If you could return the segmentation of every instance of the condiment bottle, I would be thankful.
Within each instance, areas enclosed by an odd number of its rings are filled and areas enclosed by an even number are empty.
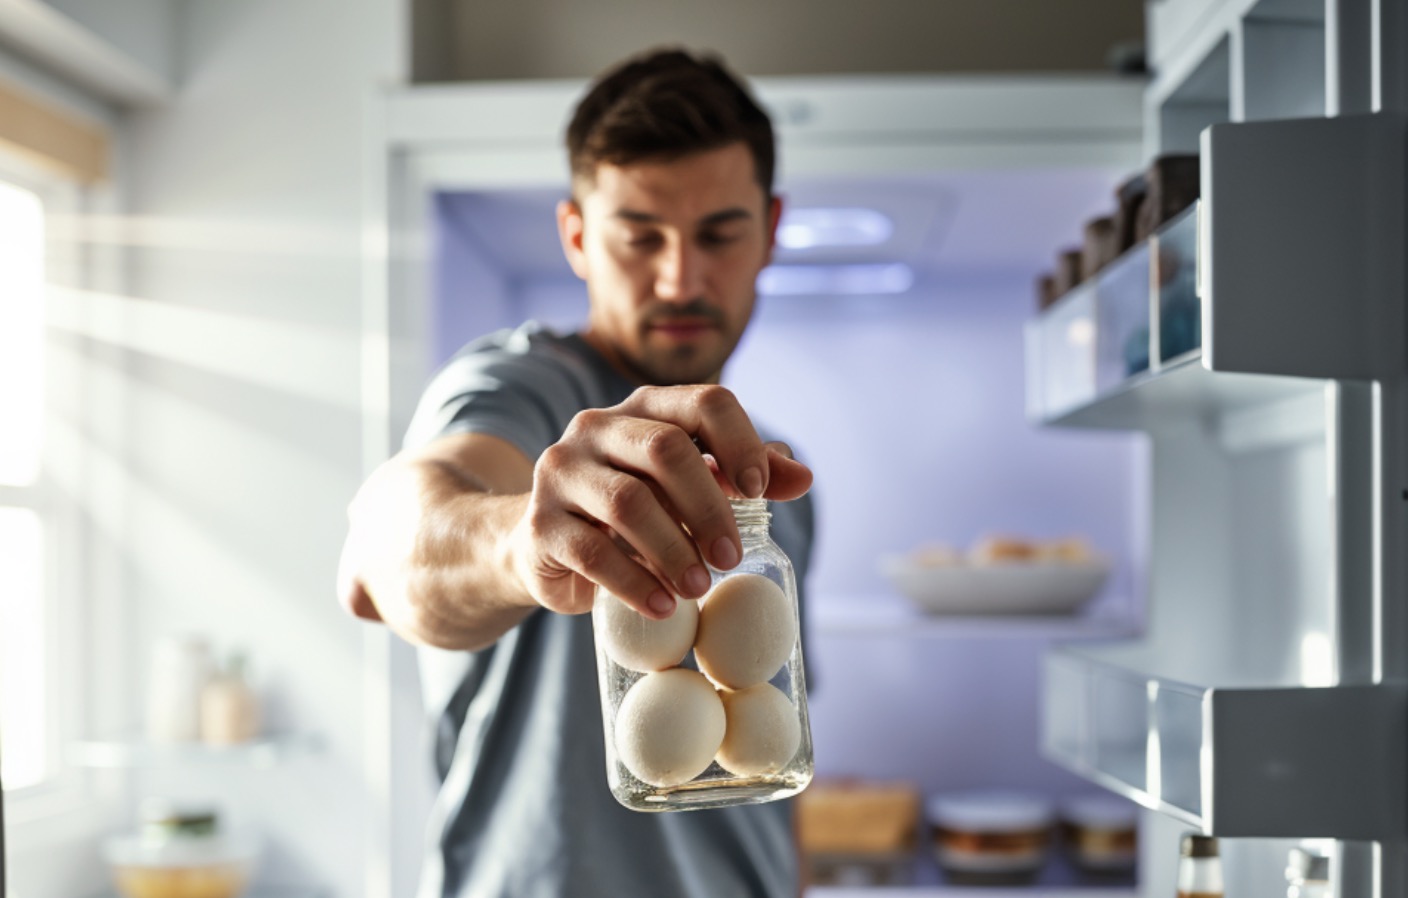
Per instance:
[[[598,590],[592,614],[603,715],[608,783],[615,798],[627,808],[644,811],[685,810],[772,801],[798,793],[811,781],[813,771],[795,575],[790,561],[769,535],[770,516],[765,499],[730,499],[742,544],[742,561],[731,571],[711,571],[712,589],[698,602],[681,598],[671,619],[650,621],[606,591]]]
[[[1189,833],[1184,835],[1181,842],[1181,855],[1178,869],[1177,886],[1177,898],[1224,898],[1223,875],[1218,840],[1213,837]]]
[[[234,744],[248,741],[257,735],[259,727],[259,702],[248,681],[245,655],[237,652],[231,654],[225,669],[209,680],[202,691],[200,702],[200,730],[202,741],[212,744]]]

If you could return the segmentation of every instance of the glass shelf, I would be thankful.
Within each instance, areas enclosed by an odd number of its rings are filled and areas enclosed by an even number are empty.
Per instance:
[[[1099,785],[1202,830],[1222,836],[1363,839],[1398,837],[1404,829],[1400,772],[1395,781],[1388,758],[1401,758],[1408,746],[1408,685],[1308,687],[1197,684],[1151,671],[1140,663],[1138,647],[1064,648],[1047,654],[1042,749],[1048,758]]]
[[[937,615],[924,613],[903,597],[890,594],[818,597],[808,604],[809,624],[815,632],[829,635],[928,638],[984,638],[1113,639],[1138,635],[1142,623],[1131,610],[1133,602],[1121,601],[1093,612],[1059,615]]]
[[[67,755],[69,763],[82,767],[113,768],[163,767],[194,764],[235,764],[260,768],[272,767],[298,756],[320,753],[323,748],[322,738],[313,734],[277,734],[234,745],[211,745],[199,742],[158,744],[138,738],[78,741],[69,745]]]

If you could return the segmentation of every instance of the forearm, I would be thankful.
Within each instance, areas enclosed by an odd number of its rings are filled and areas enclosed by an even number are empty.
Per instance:
[[[435,460],[389,461],[369,479],[350,509],[348,549],[356,579],[382,621],[409,642],[449,649],[479,649],[491,644],[538,606],[513,571],[507,536],[522,515],[528,499],[527,493],[496,494],[454,467]]]

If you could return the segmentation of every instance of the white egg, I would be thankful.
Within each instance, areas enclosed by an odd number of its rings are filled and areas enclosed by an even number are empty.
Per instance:
[[[681,667],[644,675],[627,691],[616,713],[613,735],[617,755],[628,770],[643,782],[656,787],[670,787],[689,782],[709,767],[725,736],[725,717],[722,700],[706,679],[696,671]]]
[[[715,682],[729,689],[741,689],[771,679],[788,659],[797,636],[795,616],[792,605],[783,589],[770,579],[758,574],[744,573],[729,576],[719,582],[701,601],[700,616],[694,649],[699,668]]]
[[[740,776],[753,776],[779,772],[795,755],[801,741],[801,725],[795,709],[785,693],[766,682],[738,691],[726,690],[720,694],[726,717],[726,729],[724,739],[715,757],[722,768]]]
[[[641,672],[659,671],[678,665],[688,652],[695,639],[699,614],[698,602],[690,600],[679,600],[672,616],[664,620],[656,620],[644,617],[615,595],[599,590],[593,608],[593,627],[595,636],[608,656],[617,664],[630,670]]]

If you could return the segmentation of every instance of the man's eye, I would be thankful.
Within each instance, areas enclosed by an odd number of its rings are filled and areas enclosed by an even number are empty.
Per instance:
[[[635,248],[651,248],[659,245],[661,241],[661,236],[657,233],[640,233],[627,236],[626,242],[628,246]]]
[[[708,247],[715,247],[724,246],[735,242],[740,239],[739,235],[733,233],[715,232],[706,232],[701,235],[700,240],[701,244]]]

